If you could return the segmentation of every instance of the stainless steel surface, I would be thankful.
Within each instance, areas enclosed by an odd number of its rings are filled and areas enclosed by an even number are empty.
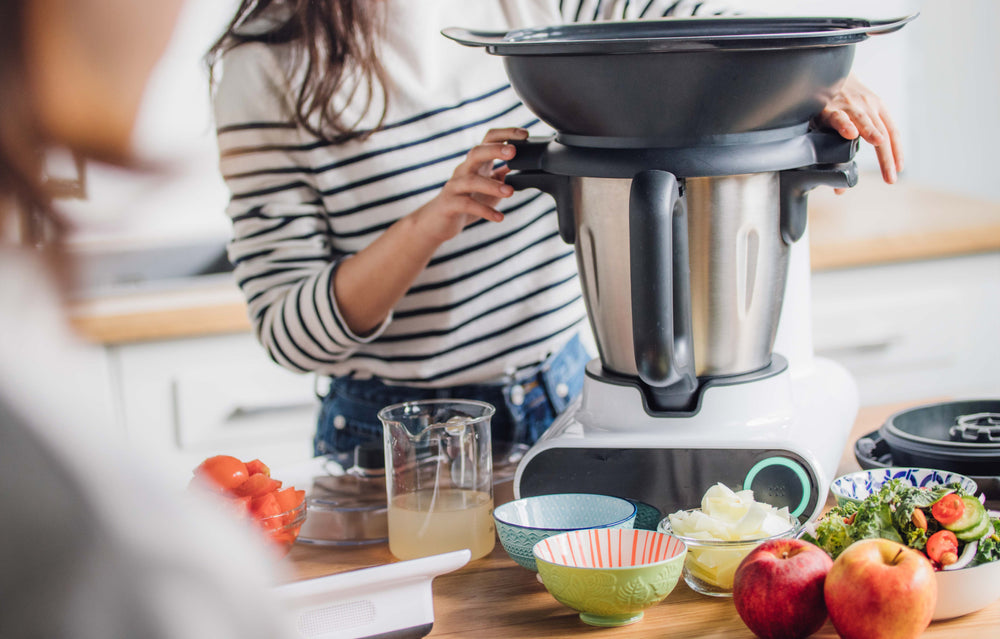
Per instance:
[[[760,369],[769,363],[781,308],[787,271],[788,247],[780,238],[778,173],[772,172],[685,180],[690,249],[692,318],[697,375],[734,375]],[[604,367],[624,375],[637,376],[633,345],[628,215],[631,180],[583,177],[571,180],[576,224],[576,253],[588,312]]]
[[[784,294],[788,263],[788,245],[782,240],[779,225],[779,178],[777,172],[714,178],[694,178],[686,180],[686,196],[688,205],[692,303],[692,322],[698,375],[728,375],[752,371],[766,366],[770,361]]]
[[[638,376],[633,347],[629,245],[628,208],[631,180],[604,178],[574,178],[572,182],[573,209],[576,217],[576,257],[589,317],[602,363],[609,369],[622,374]]]

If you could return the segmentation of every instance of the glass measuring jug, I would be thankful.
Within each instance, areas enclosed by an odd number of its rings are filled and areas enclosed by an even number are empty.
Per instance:
[[[489,554],[494,546],[492,457],[490,423],[495,410],[490,404],[478,401],[441,399],[402,403],[383,408],[378,416],[383,425],[387,483],[389,549],[395,557],[404,560],[469,548],[472,560]]]

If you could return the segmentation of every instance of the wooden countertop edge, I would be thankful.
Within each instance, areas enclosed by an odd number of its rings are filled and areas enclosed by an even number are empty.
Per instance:
[[[933,234],[922,233],[902,234],[838,242],[812,242],[810,249],[811,266],[814,272],[819,271],[930,259],[956,257],[1000,251],[1000,223],[992,226],[984,226],[971,231],[967,229],[958,229],[947,231],[939,231]]]
[[[215,305],[121,312],[113,314],[74,314],[71,321],[76,331],[87,341],[100,344],[113,344],[245,332],[252,329],[243,303],[227,303]]]

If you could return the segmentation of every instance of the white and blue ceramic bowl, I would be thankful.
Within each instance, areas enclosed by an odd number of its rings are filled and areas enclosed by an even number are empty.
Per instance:
[[[564,493],[528,497],[508,502],[495,508],[493,515],[499,539],[504,549],[513,560],[524,568],[537,572],[537,565],[532,551],[535,544],[554,535],[574,530],[604,528],[633,528],[638,507],[629,500],[605,495],[577,493]]]
[[[892,479],[899,479],[915,487],[934,487],[958,482],[964,490],[974,495],[979,490],[976,482],[969,477],[948,471],[920,468],[891,467],[865,470],[840,476],[831,483],[830,490],[840,506],[850,502],[859,503],[869,496],[878,492],[885,483]]]

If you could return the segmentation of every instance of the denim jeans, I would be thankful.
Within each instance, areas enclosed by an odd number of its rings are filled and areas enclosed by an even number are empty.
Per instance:
[[[316,456],[349,452],[359,444],[382,440],[382,426],[376,415],[382,408],[395,403],[437,398],[472,399],[488,402],[497,409],[490,424],[493,443],[534,443],[556,418],[582,390],[585,366],[591,357],[575,335],[559,353],[551,356],[531,375],[516,378],[506,383],[465,385],[438,389],[387,385],[376,379],[361,380],[345,377],[333,379],[328,393],[322,402],[314,444]]]

